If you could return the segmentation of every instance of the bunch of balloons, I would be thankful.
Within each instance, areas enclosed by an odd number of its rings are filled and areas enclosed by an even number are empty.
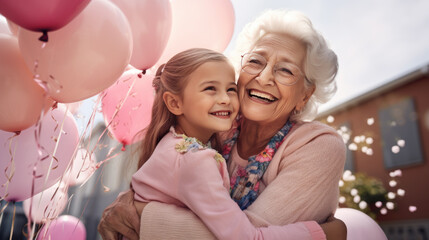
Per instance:
[[[138,133],[149,124],[153,102],[152,73],[157,67],[179,52],[194,47],[208,48],[222,52],[230,42],[234,30],[235,16],[231,0],[66,0],[13,0],[0,0],[0,199],[14,202],[23,200],[27,216],[37,222],[51,221],[60,215],[68,199],[67,190],[68,186],[86,181],[96,169],[93,153],[81,148],[77,124],[71,112],[72,105],[96,95],[101,98],[104,119],[112,136],[124,146],[140,140]]]

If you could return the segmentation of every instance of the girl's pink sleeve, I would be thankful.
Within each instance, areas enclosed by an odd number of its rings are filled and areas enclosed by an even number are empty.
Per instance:
[[[178,170],[178,186],[177,198],[181,201],[197,215],[214,235],[219,239],[325,239],[325,235],[319,225],[313,221],[297,223],[284,226],[272,226],[257,228],[252,225],[246,215],[230,197],[228,192],[223,185],[223,180],[218,168],[217,164],[213,157],[215,151],[209,150],[192,152],[186,152],[180,162],[180,166]]]

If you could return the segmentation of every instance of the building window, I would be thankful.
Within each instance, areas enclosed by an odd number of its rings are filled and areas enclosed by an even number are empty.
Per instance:
[[[397,168],[422,163],[423,161],[419,131],[416,111],[414,102],[412,98],[407,98],[379,110],[379,115],[381,131],[383,153],[384,157],[384,164],[387,169]]]
[[[354,172],[355,168],[354,163],[354,156],[352,150],[351,152],[350,143],[352,141],[350,141],[352,134],[351,127],[349,122],[344,122],[338,127],[337,131],[343,139],[344,142],[346,146],[346,160],[344,168],[344,170],[349,170],[353,172]]]

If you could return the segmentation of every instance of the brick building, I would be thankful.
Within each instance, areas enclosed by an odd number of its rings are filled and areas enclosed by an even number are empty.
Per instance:
[[[379,179],[387,186],[387,190],[394,193],[394,200],[397,204],[393,210],[389,210],[385,215],[377,214],[377,220],[390,239],[429,239],[429,165],[428,161],[429,153],[429,64],[414,71],[408,73],[382,86],[320,114],[318,119],[342,131],[347,131],[349,138],[347,142],[348,149],[346,167],[354,173],[360,172]],[[394,177],[390,173],[397,169],[401,169],[402,175]],[[405,190],[405,195],[399,196],[397,192],[397,188]],[[393,178],[397,185],[395,183],[389,184]]]

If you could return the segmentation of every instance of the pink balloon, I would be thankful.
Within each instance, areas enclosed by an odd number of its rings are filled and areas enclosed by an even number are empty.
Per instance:
[[[64,181],[70,186],[76,185],[84,183],[88,179],[89,179],[96,170],[96,161],[95,154],[91,154],[85,149],[79,149],[76,154],[70,167],[67,171]]]
[[[31,207],[31,220],[38,223],[43,222],[57,218],[61,214],[65,208],[67,204],[68,200],[68,194],[64,183],[58,181],[58,183],[37,194],[30,198],[23,201],[23,207],[25,215],[28,217],[30,216],[30,205]]]
[[[16,37],[0,33],[0,130],[13,132],[23,130],[35,124],[39,117],[45,102],[44,90],[33,80],[33,75],[25,63],[24,59],[21,54]]]
[[[18,34],[19,26],[13,22],[9,20],[7,20],[7,22],[9,29],[12,34],[12,35],[17,36]]]
[[[0,17],[0,34],[3,33],[8,35],[12,35],[12,31],[9,28],[7,21],[6,17],[5,19],[1,14]]]
[[[6,0],[0,0],[0,13],[20,26],[33,31],[49,31],[56,30],[64,26],[68,23],[82,11],[91,0],[69,0],[65,1],[61,0],[12,0],[14,1]]]
[[[66,26],[49,34],[50,41],[44,46],[37,40],[38,34],[21,28],[18,34],[20,48],[27,64],[35,75],[39,75],[39,79],[47,83],[49,94],[56,101],[65,103],[76,102],[88,98],[97,94],[113,84],[122,73],[129,62],[132,50],[132,34],[126,17],[117,6],[106,0],[93,0],[77,17]]]
[[[8,201],[22,201],[32,196],[32,187],[34,183],[34,195],[53,185],[61,178],[67,168],[75,150],[78,144],[79,136],[76,122],[70,113],[66,114],[63,108],[57,108],[45,114],[41,121],[41,128],[33,126],[23,131],[17,136],[9,132],[0,131],[0,197],[4,198]],[[40,128],[40,138],[36,141],[35,135]],[[33,170],[36,171],[33,177]],[[40,151],[41,157],[38,156]]]
[[[370,217],[364,213],[358,210],[350,208],[338,208],[335,214],[335,217],[342,220],[346,224],[347,228],[347,239],[350,240],[388,240],[385,234],[379,225]]]
[[[169,0],[112,0],[122,11],[126,16],[130,24],[133,37],[133,50],[130,64],[139,69],[148,69],[154,65],[159,59],[166,46],[171,31],[172,19],[171,5]]]
[[[199,47],[212,49],[221,52],[223,52],[231,40],[234,28],[235,20],[235,16],[233,6],[230,0],[200,0],[196,1],[192,0],[171,0],[173,19],[171,34],[164,52],[156,65],[160,65],[168,61],[174,55],[184,50],[191,48]]]
[[[41,239],[52,240],[60,240],[64,239],[77,240],[86,240],[86,231],[85,227],[81,221],[77,218],[73,216],[69,215],[63,215],[49,223],[46,223],[41,229],[37,238],[37,240],[43,240]]]
[[[104,118],[109,130],[118,141],[125,145],[131,144],[141,139],[141,136],[136,136],[137,133],[143,129],[150,123],[152,107],[154,98],[154,93],[152,85],[153,75],[149,73],[143,75],[138,69],[132,69],[127,71],[119,78],[117,82],[105,91],[102,100],[102,110]],[[130,94],[127,96],[127,91]],[[117,113],[114,117],[114,115],[117,110]],[[121,108],[122,101],[123,103]]]

